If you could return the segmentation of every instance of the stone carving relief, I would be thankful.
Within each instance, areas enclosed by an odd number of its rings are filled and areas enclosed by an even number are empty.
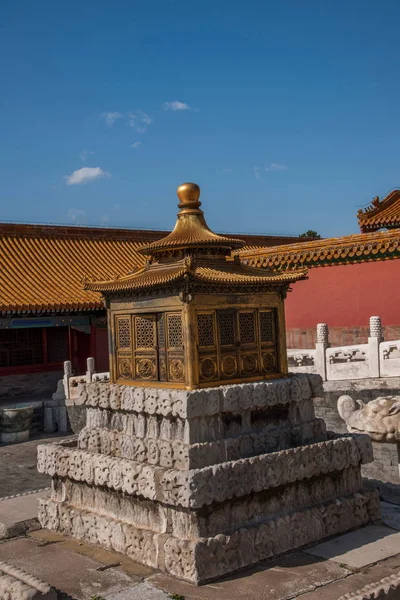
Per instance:
[[[339,398],[337,407],[340,416],[346,423],[349,432],[364,433],[368,434],[372,440],[380,442],[397,442],[400,438],[400,396],[396,396],[380,397],[366,404],[359,400],[355,400],[348,395],[344,395]]]

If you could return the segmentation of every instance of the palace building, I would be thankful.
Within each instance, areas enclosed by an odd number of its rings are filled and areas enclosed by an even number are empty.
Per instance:
[[[105,306],[100,292],[90,288],[89,281],[118,280],[127,273],[144,268],[147,258],[141,251],[141,247],[157,242],[168,235],[167,231],[9,224],[0,224],[0,398],[54,390],[61,375],[63,360],[71,360],[75,374],[84,373],[87,356],[95,356],[97,372],[109,370],[107,321]],[[357,214],[361,233],[338,238],[316,239],[278,236],[233,235],[242,239],[245,245],[234,250],[248,266],[281,272],[307,268],[308,280],[297,282],[285,303],[287,346],[291,348],[305,348],[314,346],[316,323],[329,323],[331,344],[340,345],[365,342],[368,336],[367,325],[371,314],[381,315],[386,340],[400,339],[400,317],[398,313],[400,252],[400,190],[395,190],[382,200],[375,198],[371,206]]]
[[[311,348],[316,344],[316,323],[328,323],[330,332],[330,342],[334,345],[347,345],[367,342],[369,317],[376,314],[381,316],[386,341],[400,339],[400,314],[398,308],[400,293],[400,263],[395,260],[400,258],[400,190],[395,190],[382,200],[375,198],[371,206],[357,214],[361,234],[310,241],[276,247],[245,250],[241,255],[245,262],[253,267],[272,268],[280,271],[306,267],[308,271],[308,280],[297,283],[285,304],[288,348]]]

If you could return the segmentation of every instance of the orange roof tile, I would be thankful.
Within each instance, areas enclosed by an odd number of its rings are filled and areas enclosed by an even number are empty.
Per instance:
[[[339,264],[343,264],[400,258],[400,230],[357,234],[343,237],[322,239],[294,244],[248,250],[239,252],[240,258],[244,263],[254,267],[264,267],[277,270],[282,270],[306,267],[309,268]]]
[[[0,311],[4,313],[25,311],[96,310],[103,308],[100,294],[94,291],[83,289],[83,280],[103,280],[112,279],[142,267],[147,259],[137,250],[144,244],[154,242],[166,236],[169,232],[163,231],[33,225],[11,224],[0,224]],[[257,236],[243,235],[242,238],[249,247],[255,245],[264,247],[269,244],[289,243],[297,238],[278,236]]]
[[[400,228],[400,190],[394,190],[382,200],[377,197],[373,200],[370,206],[363,210],[358,211],[357,216],[361,232],[365,233],[375,231],[384,228],[390,229],[395,228]]]

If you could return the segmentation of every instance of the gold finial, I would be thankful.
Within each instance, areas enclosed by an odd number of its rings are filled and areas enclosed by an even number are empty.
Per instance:
[[[198,208],[202,204],[199,200],[200,194],[200,188],[197,184],[188,182],[181,185],[177,189],[177,194],[180,201],[178,205],[180,209],[181,208]]]

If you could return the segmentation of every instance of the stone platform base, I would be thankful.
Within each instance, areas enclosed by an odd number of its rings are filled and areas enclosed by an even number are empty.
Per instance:
[[[51,499],[41,499],[40,504],[39,519],[43,527],[55,530],[109,550],[114,550],[127,555],[134,560],[163,571],[182,579],[199,584],[212,580],[270,557],[278,555],[328,537],[353,529],[380,518],[379,499],[376,490],[363,493],[357,493],[303,510],[276,517],[253,527],[243,528],[230,535],[218,535],[213,537],[182,540],[167,533],[158,534],[143,528],[139,528],[120,520],[100,515],[90,511],[79,509],[64,502],[58,502]]]
[[[210,581],[268,558],[361,526],[379,519],[379,499],[376,491],[364,491],[361,479],[361,465],[373,460],[369,436],[351,435],[335,436],[326,431],[324,421],[314,418],[313,397],[321,392],[321,377],[311,375],[299,375],[285,379],[190,391],[132,387],[106,383],[83,384],[76,401],[86,408],[86,424],[75,441],[38,446],[38,470],[52,477],[52,499],[42,501],[39,516],[41,526],[129,556],[135,560],[195,584]]]

